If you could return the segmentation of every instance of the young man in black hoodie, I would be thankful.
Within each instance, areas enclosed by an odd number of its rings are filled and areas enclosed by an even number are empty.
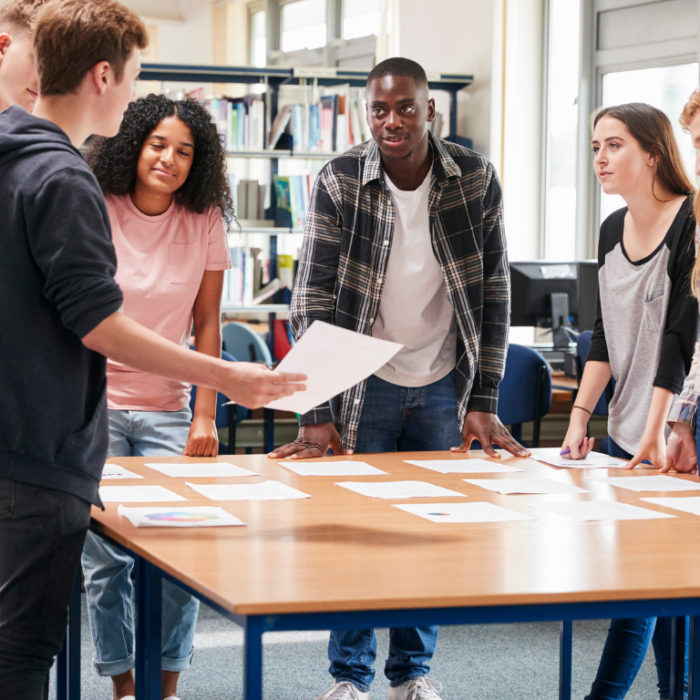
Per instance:
[[[49,670],[65,635],[66,611],[89,522],[91,504],[100,505],[98,486],[107,450],[105,355],[140,370],[220,390],[241,405],[257,407],[302,388],[303,375],[281,375],[248,363],[227,363],[178,346],[121,315],[122,293],[113,278],[116,266],[107,212],[99,185],[77,149],[90,134],[115,136],[140,69],[139,50],[147,45],[145,28],[137,16],[113,0],[53,0],[39,11],[34,34],[36,67],[41,87],[33,116],[17,105],[0,112],[0,430],[0,699],[37,700],[47,697]]]

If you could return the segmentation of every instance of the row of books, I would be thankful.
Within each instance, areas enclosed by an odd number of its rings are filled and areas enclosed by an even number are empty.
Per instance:
[[[269,135],[265,134],[266,116],[263,95],[251,94],[241,98],[216,98],[203,101],[216,123],[227,150],[293,149],[294,151],[340,153],[371,138],[366,116],[366,102],[363,89],[349,87],[342,92],[321,96],[318,102],[309,102],[285,105],[280,108],[273,122]],[[433,134],[440,138],[443,126],[443,115],[438,112],[429,127]]]
[[[266,147],[265,130],[265,104],[262,95],[252,94],[239,98],[216,98],[203,101],[216,123],[226,149],[230,151],[241,150],[261,150]]]
[[[273,184],[276,201],[276,213],[275,226],[292,228],[297,227],[304,228],[306,221],[306,216],[315,177],[314,175],[297,175],[287,176],[273,175]]]
[[[308,102],[282,106],[273,122],[269,138],[270,148],[291,148],[296,151],[321,152],[342,152],[365,141],[370,138],[369,126],[366,121],[364,91],[357,88],[348,88],[343,92],[321,96],[318,102]]]
[[[255,180],[243,179],[238,181],[236,185],[234,203],[236,215],[239,220],[261,220],[265,218],[264,207],[267,186]]]
[[[271,270],[270,259],[264,257],[262,249],[247,247],[237,247],[231,249],[231,253],[233,268],[225,272],[222,299],[222,306],[239,305],[248,306],[260,304],[270,300],[279,289],[292,289],[295,275],[296,263],[292,255],[285,255],[281,254],[277,256],[277,270]]]

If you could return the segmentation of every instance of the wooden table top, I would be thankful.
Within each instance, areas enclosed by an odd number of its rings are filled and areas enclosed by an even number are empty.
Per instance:
[[[633,473],[618,469],[578,470],[557,469],[529,460],[508,459],[508,464],[526,469],[526,473],[476,475],[442,474],[404,463],[403,459],[462,459],[463,455],[424,452],[362,455],[327,459],[364,461],[387,472],[390,476],[358,477],[300,477],[263,455],[221,456],[217,459],[165,458],[112,458],[108,460],[147,477],[143,480],[104,481],[104,485],[162,485],[188,499],[176,505],[217,505],[248,523],[246,527],[177,529],[137,528],[117,513],[118,503],[107,503],[105,512],[93,507],[93,525],[236,615],[288,613],[695,597],[700,596],[700,517],[639,501],[643,496],[694,496],[693,492],[638,493],[593,482],[584,477],[652,475],[655,469],[638,469]],[[533,517],[529,521],[465,524],[437,524],[391,506],[395,503],[471,502],[487,501]],[[579,501],[589,499],[617,500],[672,514],[677,518],[656,520],[581,522],[528,507],[525,502]],[[189,488],[185,483],[256,483],[266,480],[280,481],[311,495],[308,500],[213,502]],[[375,500],[334,485],[338,481],[385,481],[420,480],[458,491],[469,498]],[[464,482],[464,478],[514,478],[523,476],[546,477],[588,488],[592,493],[503,496]],[[261,474],[257,477],[189,479],[169,477],[143,466],[144,462],[230,462]],[[471,458],[484,457],[483,453],[473,452]],[[697,482],[697,477],[674,475]]]

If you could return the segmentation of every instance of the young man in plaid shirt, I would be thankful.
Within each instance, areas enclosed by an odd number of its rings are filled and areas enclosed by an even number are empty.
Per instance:
[[[427,76],[420,65],[407,59],[393,58],[380,63],[370,73],[367,84],[367,117],[373,139],[330,161],[319,174],[312,195],[289,319],[296,339],[317,319],[405,345],[403,349],[373,376],[301,417],[298,440],[271,453],[270,457],[310,458],[323,456],[329,448],[339,454],[426,450],[466,451],[476,439],[490,456],[495,456],[494,443],[517,457],[529,454],[509,434],[496,415],[499,383],[503,375],[508,342],[510,291],[500,183],[489,161],[466,148],[436,138],[427,130],[435,115],[434,100],[429,99]],[[426,677],[437,640],[437,627],[392,629],[390,650],[385,672],[391,683],[389,700],[439,700],[440,685]],[[373,630],[341,630],[330,633],[329,654],[335,684],[318,700],[369,700],[376,646]]]

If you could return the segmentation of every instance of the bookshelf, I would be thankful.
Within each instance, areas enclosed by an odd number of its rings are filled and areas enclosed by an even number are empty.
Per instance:
[[[265,115],[264,139],[266,145],[271,125],[278,112],[280,87],[289,86],[329,87],[347,85],[353,88],[364,88],[369,71],[356,69],[325,67],[267,68],[252,67],[179,65],[146,63],[141,66],[140,80],[161,82],[159,92],[165,92],[163,83],[214,84],[262,84],[267,87],[263,95]],[[302,151],[290,149],[244,149],[228,149],[229,158],[262,159],[269,161],[270,181],[279,171],[279,161],[286,159],[317,161],[329,160],[340,154],[326,151]],[[450,97],[449,117],[447,123],[449,136],[457,134],[457,93],[473,83],[473,75],[435,73],[428,71],[429,89],[447,91]],[[295,226],[287,227],[267,227],[238,229],[234,224],[229,232],[230,238],[240,234],[269,236],[269,267],[271,271],[277,269],[278,236],[303,233],[303,229]],[[229,314],[258,312],[269,314],[270,332],[268,342],[274,359],[274,322],[277,312],[287,312],[290,306],[281,303],[250,305],[226,304],[222,304],[222,313]],[[276,219],[276,200],[274,193],[270,192],[270,207],[266,212],[266,218]]]

